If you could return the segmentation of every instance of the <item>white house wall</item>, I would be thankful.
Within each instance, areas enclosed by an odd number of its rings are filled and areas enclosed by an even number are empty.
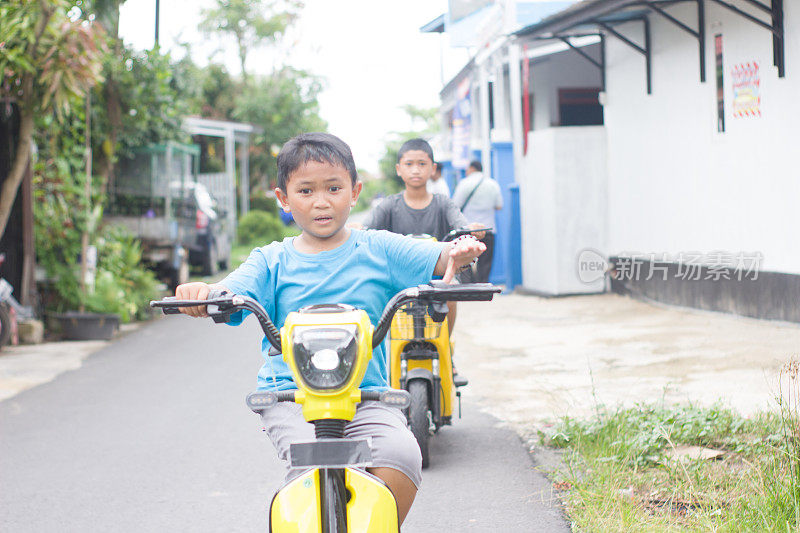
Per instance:
[[[527,290],[550,295],[602,292],[606,286],[602,278],[582,281],[578,274],[578,257],[582,250],[604,250],[606,242],[607,175],[606,154],[606,134],[603,126],[549,128],[529,133],[529,149],[523,161],[524,181],[520,183],[523,285]]]
[[[657,14],[652,14],[652,96],[646,93],[645,58],[613,36],[607,38],[607,93],[605,119],[608,139],[609,201],[608,253],[633,252],[674,254],[697,251],[762,252],[762,270],[800,274],[800,249],[796,236],[800,223],[800,132],[800,1],[784,1],[786,36],[786,76],[780,80],[772,63],[772,40],[770,32],[714,4],[706,1],[706,83],[699,82],[698,41]],[[731,72],[735,64],[758,61],[761,81],[761,118],[733,118]],[[714,34],[723,35],[725,133],[717,133]],[[697,14],[693,4],[681,4],[667,8],[670,13],[696,28]],[[638,43],[643,43],[641,23],[628,23],[617,28]],[[755,11],[739,0],[736,5],[749,12]]]

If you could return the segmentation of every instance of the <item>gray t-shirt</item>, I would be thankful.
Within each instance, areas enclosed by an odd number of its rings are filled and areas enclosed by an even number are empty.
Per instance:
[[[455,204],[448,197],[438,194],[434,194],[430,204],[422,209],[414,209],[408,206],[403,197],[403,191],[387,197],[372,210],[364,225],[365,229],[378,229],[406,235],[415,234],[428,234],[440,241],[453,229],[462,228],[468,224],[467,220]]]

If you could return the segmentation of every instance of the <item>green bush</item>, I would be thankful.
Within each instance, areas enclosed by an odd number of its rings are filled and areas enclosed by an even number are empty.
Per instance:
[[[264,211],[256,210],[251,210],[247,214],[240,218],[237,233],[237,239],[240,244],[251,246],[262,246],[274,241],[282,240],[286,234],[285,226],[276,215]]]
[[[278,214],[277,205],[275,198],[270,198],[260,195],[254,195],[249,200],[250,211],[264,211],[276,215]]]
[[[145,318],[149,307],[149,301],[158,297],[158,282],[153,273],[141,264],[141,246],[138,240],[125,229],[118,227],[110,227],[105,229],[97,244],[98,252],[98,261],[94,291],[85,297],[84,302],[88,311],[117,314],[122,322]]]

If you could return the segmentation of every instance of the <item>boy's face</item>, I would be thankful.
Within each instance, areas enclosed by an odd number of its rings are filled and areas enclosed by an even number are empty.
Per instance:
[[[352,206],[356,204],[362,185],[359,181],[354,188],[350,175],[344,167],[315,161],[308,161],[289,175],[285,192],[277,188],[275,193],[284,209],[292,213],[294,220],[312,242],[330,241],[345,240],[347,236],[342,231],[346,224]]]
[[[396,167],[396,172],[403,180],[407,188],[425,188],[427,180],[432,177],[435,167],[432,160],[427,153],[421,150],[411,150],[404,153]]]

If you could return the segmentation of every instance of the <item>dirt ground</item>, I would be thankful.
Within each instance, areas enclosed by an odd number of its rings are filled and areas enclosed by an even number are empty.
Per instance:
[[[800,325],[758,320],[721,314],[650,304],[614,294],[557,298],[544,298],[513,294],[497,296],[493,302],[460,302],[455,335],[456,367],[471,380],[463,396],[480,402],[488,412],[529,435],[532,428],[564,415],[586,416],[599,404],[611,406],[660,401],[707,405],[720,400],[746,416],[760,410],[776,409],[779,369],[800,351]]]

